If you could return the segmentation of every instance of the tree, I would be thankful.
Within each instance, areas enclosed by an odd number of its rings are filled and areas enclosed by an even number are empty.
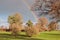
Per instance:
[[[14,21],[14,17],[13,16],[9,16],[8,19],[8,23],[12,24],[13,23],[14,23],[13,19]]]
[[[39,18],[38,23],[39,26],[40,24],[39,29],[40,27],[40,31],[47,31],[48,30],[47,27],[48,23],[48,19],[44,17],[40,17],[42,18]]]
[[[22,24],[22,16],[18,13],[15,14],[8,17],[8,21],[10,24],[14,23],[18,23]]]
[[[35,25],[36,26],[33,26],[37,28],[39,32],[43,31],[41,28],[41,24],[39,20]]]
[[[53,22],[53,20],[48,26],[49,31],[53,30],[57,30],[56,29],[58,26],[57,22]]]
[[[19,31],[20,32],[22,28],[22,19],[21,15],[18,14],[20,13],[17,13],[8,17],[8,21],[10,25],[10,29],[11,29],[13,35],[17,35]]]
[[[27,20],[29,21],[26,23],[27,26],[32,27],[33,26],[33,22],[32,24],[31,20]]]
[[[36,28],[37,27],[34,27],[32,22],[30,21],[32,20],[28,20],[27,24],[26,22],[27,26],[26,28],[25,31],[26,29],[26,34],[30,37],[36,35],[37,35],[38,31]]]
[[[55,20],[60,21],[60,1],[57,1],[53,3],[51,7],[51,11],[49,12],[50,16],[51,14],[54,19],[55,17]]]
[[[36,13],[39,18],[41,16],[43,15],[44,16],[48,15],[50,19],[55,19],[56,21],[59,21],[60,20],[60,0],[37,0],[35,2],[31,8],[31,10],[38,13]],[[57,19],[57,20],[56,20]]]
[[[39,20],[41,24],[46,26],[48,23],[48,19],[44,17],[40,17],[42,18],[39,18]]]

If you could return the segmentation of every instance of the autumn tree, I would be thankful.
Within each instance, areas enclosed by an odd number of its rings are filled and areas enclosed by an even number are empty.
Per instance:
[[[53,20],[48,26],[49,31],[53,30],[57,30],[56,29],[58,26],[57,22],[53,22]]]
[[[51,11],[50,9],[49,13],[53,18],[55,18],[55,19],[57,22],[60,21],[60,1],[58,1],[54,2],[51,6]]]
[[[47,28],[48,23],[48,19],[44,17],[40,17],[42,18],[39,18],[38,23],[40,26],[39,25],[40,29],[40,30],[45,31],[49,30]]]
[[[40,23],[43,25],[47,25],[48,23],[48,19],[44,17],[40,17],[42,18],[39,18]]]
[[[41,22],[39,20],[35,25],[35,26],[39,31],[40,33],[42,31],[41,26]]]
[[[38,17],[43,16],[41,15],[46,16],[48,15],[50,19],[56,19],[54,20],[59,21],[60,19],[60,0],[36,0],[32,6],[31,9],[32,11],[36,12],[35,15],[36,13]]]
[[[27,20],[29,21],[25,24],[27,25],[26,30],[26,34],[31,37],[32,36],[37,35],[38,31],[34,26],[32,22],[30,21],[32,20]]]
[[[8,21],[10,25],[10,27],[9,27],[12,32],[13,35],[17,35],[19,31],[20,33],[22,26],[22,18],[20,14],[18,13],[15,14],[8,17]]]

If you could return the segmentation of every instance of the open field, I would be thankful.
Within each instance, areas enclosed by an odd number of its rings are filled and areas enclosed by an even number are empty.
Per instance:
[[[20,35],[15,37],[10,34],[12,33],[8,32],[0,32],[0,40],[60,40],[60,31],[52,31],[50,32],[42,32],[36,37],[30,37],[26,36],[26,34],[24,32],[20,34]]]

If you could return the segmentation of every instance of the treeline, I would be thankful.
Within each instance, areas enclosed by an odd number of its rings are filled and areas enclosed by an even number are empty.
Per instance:
[[[25,25],[23,25],[23,19],[21,14],[17,13],[13,15],[10,15],[8,18],[9,28],[11,31],[13,36],[14,34],[15,36],[19,34],[20,32],[24,31],[26,34],[27,35],[31,37],[32,36],[37,35],[41,32],[46,31],[56,30],[57,26],[58,28],[57,22],[50,22],[52,23],[48,24],[48,19],[44,17],[39,18],[36,24],[34,25],[32,21],[30,20],[29,19]]]

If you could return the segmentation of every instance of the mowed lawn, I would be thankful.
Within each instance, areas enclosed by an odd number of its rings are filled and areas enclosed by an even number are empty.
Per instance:
[[[60,31],[52,31],[50,32],[40,32],[39,35],[38,35],[35,37],[31,37],[25,36],[27,35],[23,32],[19,34],[21,35],[16,36],[16,37],[11,35],[11,32],[0,32],[0,40],[60,40]]]

